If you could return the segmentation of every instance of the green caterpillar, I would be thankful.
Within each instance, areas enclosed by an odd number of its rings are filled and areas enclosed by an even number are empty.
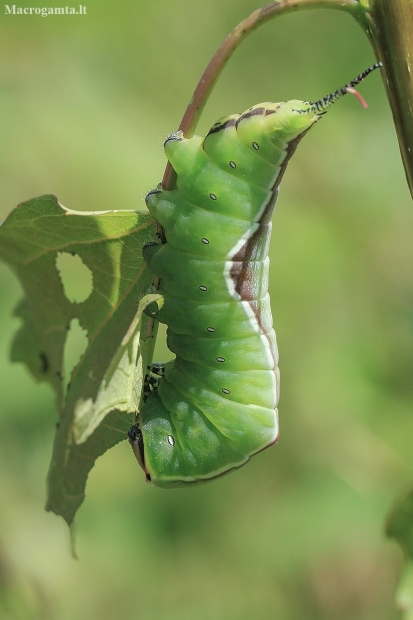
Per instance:
[[[165,141],[165,153],[177,175],[177,189],[165,192],[160,185],[146,196],[147,208],[164,229],[166,243],[145,245],[144,257],[148,266],[160,279],[159,291],[164,297],[163,306],[149,313],[168,326],[167,345],[177,358],[171,362],[154,367],[147,383],[152,385],[144,405],[128,435],[136,456],[149,481],[160,487],[176,487],[207,481],[241,466],[253,455],[277,441],[278,435],[277,405],[279,396],[278,355],[268,292],[269,246],[272,216],[280,182],[288,162],[301,139],[332,103],[345,94],[382,63],[378,63],[366,70],[348,85],[316,102],[293,101],[257,104],[242,114],[225,117],[215,123],[205,138],[196,136],[186,140],[179,130]]]

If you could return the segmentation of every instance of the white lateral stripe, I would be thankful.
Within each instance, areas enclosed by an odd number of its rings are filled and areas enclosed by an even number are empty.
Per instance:
[[[227,260],[224,265],[224,276],[230,296],[237,301],[241,300],[241,296],[235,290],[235,284],[233,279],[231,278],[230,273],[233,263],[232,259],[237,253],[245,244],[248,239],[250,239],[257,229],[258,229],[259,225],[258,223],[253,223],[251,227],[244,233],[233,247],[229,252],[227,256]]]
[[[241,300],[241,296],[236,292],[235,287],[235,283],[230,274],[231,269],[234,261],[226,261],[224,264],[224,276],[229,294],[234,299],[238,301]]]
[[[245,244],[248,239],[252,237],[256,230],[258,229],[259,225],[258,223],[253,223],[251,227],[243,234],[232,249],[228,252],[227,259],[231,260]]]
[[[250,303],[247,301],[242,301],[241,303],[247,315],[252,327],[253,328],[255,332],[260,332],[262,331],[256,317],[254,312],[251,307]]]
[[[272,353],[269,339],[266,334],[262,334],[260,337],[263,344],[269,366],[269,367],[272,371],[275,369],[276,365],[276,361]]]
[[[260,219],[267,207],[273,199],[274,197],[274,192],[269,192],[268,200],[262,203],[262,204],[259,211],[256,216],[256,218],[259,222]],[[278,194],[275,196],[275,200],[277,198]]]
[[[278,439],[279,433],[279,426],[278,415],[278,411],[275,407],[274,414],[274,431],[273,442],[274,442]]]

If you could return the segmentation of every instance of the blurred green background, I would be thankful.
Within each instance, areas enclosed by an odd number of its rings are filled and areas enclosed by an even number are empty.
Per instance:
[[[280,353],[281,388],[279,445],[255,457],[246,468],[198,489],[165,491],[147,485],[126,441],[102,456],[89,478],[86,500],[75,523],[79,562],[71,558],[68,530],[62,520],[43,511],[46,475],[50,458],[56,413],[50,388],[35,383],[23,366],[9,363],[10,344],[19,322],[10,315],[22,293],[16,279],[4,264],[0,264],[0,619],[233,620],[392,620],[399,617],[391,601],[402,563],[398,547],[384,538],[384,520],[389,507],[412,479],[413,263],[413,213],[388,105],[378,72],[359,87],[371,106],[366,112],[350,95],[338,103],[302,142],[285,175],[274,219],[270,289]],[[79,210],[142,209],[144,194],[161,180],[164,168],[163,139],[177,127],[200,74],[227,32],[258,5],[256,0],[87,1],[87,16],[0,16],[0,138],[1,220],[19,201],[53,192],[66,207]],[[231,60],[207,107],[199,129],[204,133],[219,117],[267,100],[318,99],[346,83],[375,60],[361,29],[344,13],[321,10],[282,17],[253,34]]]

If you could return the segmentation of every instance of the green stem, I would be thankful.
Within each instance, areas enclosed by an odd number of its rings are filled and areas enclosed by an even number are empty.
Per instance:
[[[349,12],[356,20],[361,21],[362,17],[366,10],[358,0],[284,0],[280,1],[274,1],[256,10],[234,28],[224,40],[205,70],[196,88],[180,124],[179,128],[186,137],[192,137],[207,101],[220,75],[233,53],[246,38],[259,27],[277,16],[305,9],[328,8]],[[176,178],[173,170],[168,162],[163,178],[162,185],[165,190],[174,189]]]
[[[413,4],[411,0],[374,0],[370,9],[365,14],[364,22],[360,22],[368,36],[377,57],[383,62],[384,82],[393,116],[406,175],[410,191],[413,197]]]

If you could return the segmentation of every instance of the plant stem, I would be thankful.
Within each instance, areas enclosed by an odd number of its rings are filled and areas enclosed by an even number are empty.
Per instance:
[[[280,1],[274,1],[256,10],[234,28],[224,40],[205,70],[196,88],[180,124],[179,129],[184,133],[185,137],[192,137],[204,107],[221,73],[235,50],[247,37],[259,27],[277,16],[305,9],[328,8],[349,12],[359,21],[366,10],[358,0],[284,0]],[[176,178],[173,170],[168,162],[163,178],[162,185],[165,190],[174,189]]]
[[[366,31],[376,55],[384,64],[384,82],[393,116],[406,175],[410,191],[413,197],[413,3],[409,0],[374,0],[370,10],[365,13],[364,23],[360,22]]]

